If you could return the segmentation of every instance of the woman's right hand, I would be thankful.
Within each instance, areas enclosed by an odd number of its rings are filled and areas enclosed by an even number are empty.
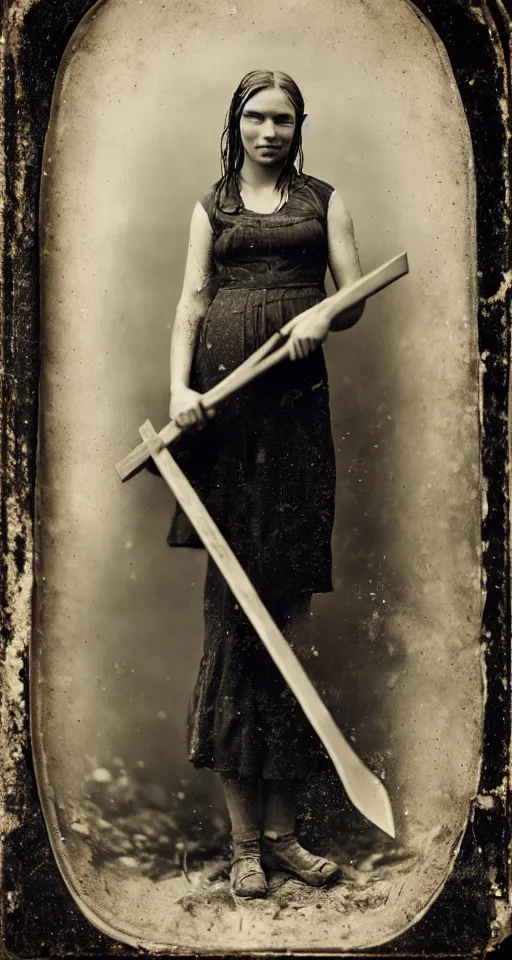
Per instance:
[[[203,426],[206,421],[206,414],[202,404],[202,395],[194,390],[184,385],[181,385],[171,390],[171,394],[169,412],[170,418],[175,421],[178,426],[183,429],[194,426]]]

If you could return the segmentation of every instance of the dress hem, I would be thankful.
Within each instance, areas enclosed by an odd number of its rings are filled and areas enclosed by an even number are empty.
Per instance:
[[[291,780],[309,780],[321,771],[326,769],[327,763],[318,765],[318,769],[312,769],[310,765],[307,770],[301,771],[283,771],[282,767],[275,770],[256,769],[250,770],[246,770],[237,768],[220,766],[211,761],[201,760],[194,760],[189,757],[189,761],[194,768],[199,770],[208,769],[227,779],[250,779],[281,780],[287,782]]]

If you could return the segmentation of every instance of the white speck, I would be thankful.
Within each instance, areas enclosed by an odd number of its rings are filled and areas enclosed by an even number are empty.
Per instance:
[[[137,767],[142,769],[145,765],[144,761],[140,760],[139,759],[136,763],[136,765]]]
[[[112,781],[112,776],[109,770],[105,768],[96,768],[92,775],[92,779],[99,783],[108,783]]]
[[[176,795],[178,800],[184,800],[185,798],[185,793],[181,791],[178,791]]]
[[[128,539],[125,543],[125,549],[129,550],[130,549],[133,547],[133,541],[129,540]]]
[[[166,713],[163,711],[159,711],[157,715],[158,718],[162,720],[165,720],[167,717]]]
[[[409,811],[407,810],[405,810],[404,813],[405,816],[408,816],[409,815]]]
[[[89,836],[90,831],[86,825],[76,822],[71,825],[71,829],[77,834],[85,836]]]

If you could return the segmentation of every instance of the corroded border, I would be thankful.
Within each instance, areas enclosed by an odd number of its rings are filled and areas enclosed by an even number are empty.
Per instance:
[[[0,254],[2,264],[0,361],[2,374],[0,399],[2,500],[0,513],[2,617],[2,704],[0,710],[3,820],[2,894],[3,944],[10,954],[18,957],[128,955],[138,953],[98,933],[81,915],[65,887],[52,857],[37,798],[30,748],[28,717],[28,653],[32,614],[33,514],[39,363],[38,210],[42,155],[56,73],[62,54],[76,26],[93,5],[92,0],[12,0],[1,13],[0,73],[2,160],[0,175],[2,222]],[[450,58],[473,140],[477,194],[479,305],[479,344],[481,363],[481,447],[485,497],[482,533],[486,598],[482,635],[487,687],[485,746],[480,791],[452,874],[434,906],[412,930],[371,955],[473,955],[507,934],[509,898],[508,854],[510,845],[508,760],[509,752],[510,642],[508,458],[508,399],[509,317],[512,283],[510,252],[510,183],[511,29],[506,0],[416,0],[416,6],[440,37]]]

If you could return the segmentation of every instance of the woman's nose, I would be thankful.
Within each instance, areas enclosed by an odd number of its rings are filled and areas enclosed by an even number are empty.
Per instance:
[[[267,120],[264,125],[262,133],[266,139],[275,139],[276,135],[275,126],[272,120]]]

